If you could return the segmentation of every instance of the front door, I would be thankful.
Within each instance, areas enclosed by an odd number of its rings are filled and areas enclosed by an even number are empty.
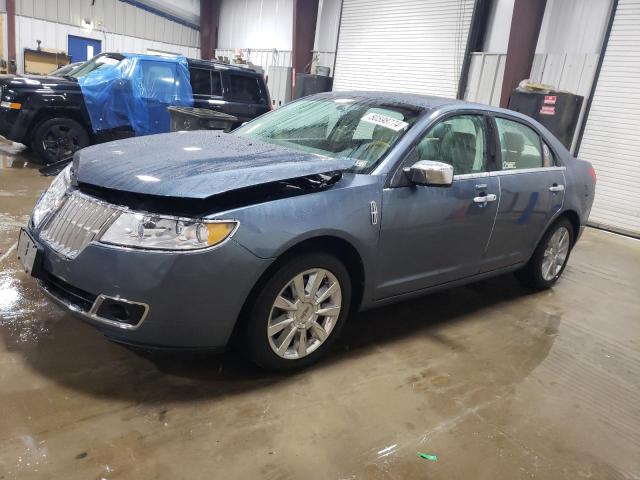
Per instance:
[[[446,187],[418,186],[403,186],[385,189],[383,195],[376,299],[381,299],[430,287],[477,274],[481,260],[488,244],[499,201],[498,177],[488,176],[486,121],[482,115],[460,115],[445,119],[432,127],[415,147],[415,160],[433,160],[451,164],[454,169],[453,185]]]
[[[482,271],[489,271],[527,261],[534,250],[537,242],[556,213],[562,208],[565,184],[564,167],[558,166],[552,151],[532,128],[514,119],[495,117],[495,124],[500,146],[500,162],[501,170],[497,173],[500,183],[501,196],[499,208],[489,247],[482,264]]]
[[[85,61],[100,53],[101,53],[101,41],[99,40],[71,35],[68,35],[68,53],[71,58],[71,62]]]

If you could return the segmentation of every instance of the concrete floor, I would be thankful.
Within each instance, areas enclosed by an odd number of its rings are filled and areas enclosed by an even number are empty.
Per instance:
[[[220,356],[142,356],[105,340],[98,332],[54,308],[20,270],[12,246],[40,191],[49,183],[22,157],[0,158],[0,479],[62,478],[67,479],[213,479],[490,479],[640,479],[640,242],[589,228],[573,253],[561,282],[551,291],[530,294],[507,276],[362,314],[350,321],[334,353],[317,367],[293,375],[273,376],[257,370],[233,352]],[[416,457],[417,451],[438,455],[438,463]]]

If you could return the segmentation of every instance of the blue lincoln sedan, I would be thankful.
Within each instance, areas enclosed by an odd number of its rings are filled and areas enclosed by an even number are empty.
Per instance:
[[[159,348],[216,348],[225,346],[232,336],[242,341],[254,362],[269,370],[301,368],[318,360],[331,346],[351,313],[512,271],[529,288],[548,289],[559,279],[587,220],[594,196],[595,172],[589,163],[574,158],[541,124],[515,112],[448,99],[396,93],[336,92],[306,97],[260,117],[229,134],[207,131],[181,132],[124,140],[82,149],[38,201],[27,226],[20,232],[18,257],[52,300],[116,341],[132,345]]]

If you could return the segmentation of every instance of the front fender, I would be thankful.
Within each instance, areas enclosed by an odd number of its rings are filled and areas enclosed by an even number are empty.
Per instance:
[[[374,278],[380,224],[372,222],[371,202],[376,202],[377,208],[381,211],[382,188],[384,180],[383,176],[346,174],[337,184],[325,190],[256,204],[216,214],[211,218],[239,220],[240,226],[232,239],[260,258],[277,258],[291,248],[309,239],[329,236],[343,240],[351,244],[358,252],[364,264],[366,286],[366,278]]]

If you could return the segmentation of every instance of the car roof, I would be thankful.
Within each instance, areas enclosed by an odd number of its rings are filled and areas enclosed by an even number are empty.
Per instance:
[[[261,74],[252,69],[242,67],[212,60],[205,60],[186,57],[187,61],[190,66],[198,66],[210,68],[213,67],[231,70],[255,76],[261,76]],[[122,59],[126,56],[117,52],[101,52],[99,56],[109,56]]]
[[[313,95],[307,98],[330,98],[351,97],[361,99],[370,99],[376,101],[394,103],[399,103],[420,108],[427,110],[436,110],[444,107],[447,110],[478,110],[500,114],[510,117],[519,119],[531,124],[542,127],[545,130],[535,119],[516,111],[508,109],[451,98],[399,92],[381,91],[334,91]]]
[[[435,110],[447,106],[447,110],[465,109],[480,110],[490,112],[501,113],[513,117],[520,118],[529,122],[534,121],[532,118],[515,111],[484,104],[451,98],[410,93],[386,91],[335,91],[322,93],[312,96],[318,98],[328,98],[351,97],[365,99],[369,99],[382,102],[400,103],[425,109],[426,110]]]
[[[250,75],[261,75],[253,69],[249,68],[246,68],[217,61],[211,60],[205,60],[199,59],[187,58],[188,64],[191,66],[199,66],[211,68],[211,67],[215,67],[219,69],[223,69],[232,70],[236,72],[246,73]]]
[[[493,113],[513,119],[517,119],[533,127],[543,134],[545,141],[552,142],[557,150],[561,150],[570,155],[566,149],[548,129],[536,120],[522,113],[513,110],[461,100],[450,98],[409,93],[385,91],[334,91],[313,95],[306,98],[330,98],[351,97],[361,99],[369,99],[381,102],[397,103],[421,108],[427,111],[431,111],[443,109],[447,111],[466,110],[474,110]]]
[[[401,103],[426,109],[435,109],[447,105],[458,104],[462,105],[468,103],[463,101],[450,98],[409,93],[382,91],[335,91],[318,94],[318,97],[332,98],[345,97],[351,97],[374,100],[382,102],[386,102]]]

